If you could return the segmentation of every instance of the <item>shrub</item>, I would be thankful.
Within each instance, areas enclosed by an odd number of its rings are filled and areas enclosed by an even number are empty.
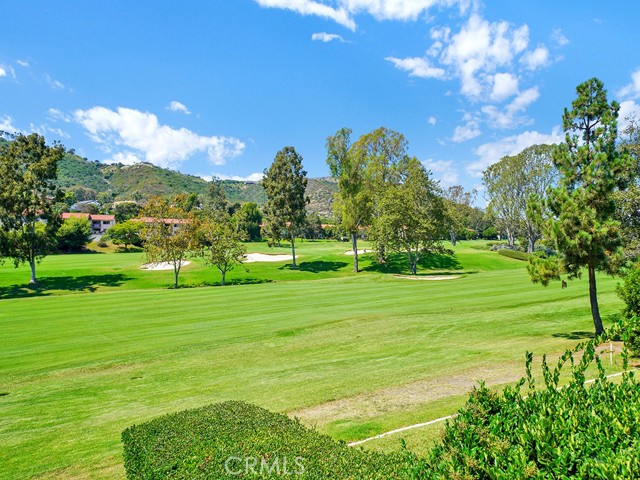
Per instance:
[[[101,248],[105,248],[108,247],[108,243],[102,238],[101,238],[97,241],[96,245]]]
[[[543,357],[544,388],[536,389],[531,370],[533,354],[527,353],[527,376],[514,387],[507,387],[501,395],[496,395],[480,384],[456,418],[447,425],[442,441],[433,448],[427,460],[418,461],[414,473],[416,477],[425,479],[448,478],[640,478],[640,385],[631,373],[624,373],[620,382],[609,382],[595,350],[598,343],[620,333],[618,328],[601,337],[584,343],[563,355],[555,368],[549,367]],[[558,384],[561,370],[570,361],[572,381],[560,389]],[[585,385],[585,371],[594,361],[598,369],[598,378],[594,383]],[[522,387],[528,383],[528,392],[522,392]],[[575,358],[582,351],[582,359]],[[624,356],[624,369],[628,364]]]
[[[636,265],[625,277],[622,284],[617,285],[617,294],[625,303],[625,307],[622,312],[625,318],[632,320],[631,327],[624,342],[634,356],[640,356],[640,321],[637,319],[640,319],[640,269]]]
[[[496,228],[494,227],[487,227],[482,233],[482,237],[485,239],[493,239],[497,238],[498,232]]]
[[[500,249],[498,252],[500,255],[515,259],[524,261],[528,261],[530,256],[528,253],[522,252],[517,250],[505,249]]]
[[[256,406],[241,402],[225,402],[161,417],[144,424],[130,427],[123,432],[124,462],[129,479],[163,478],[186,479],[196,478],[215,479],[240,477],[263,478],[283,478],[319,479],[324,478],[383,479],[406,478],[407,455],[370,452],[350,447],[309,429],[281,414],[273,413]]]
[[[64,220],[57,233],[58,249],[69,252],[82,250],[91,240],[91,236],[92,234],[90,222],[85,218],[72,217]]]

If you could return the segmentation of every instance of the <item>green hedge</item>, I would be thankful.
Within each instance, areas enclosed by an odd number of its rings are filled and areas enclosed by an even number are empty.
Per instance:
[[[506,249],[502,249],[497,252],[501,255],[511,258],[524,261],[528,261],[530,256],[530,254],[523,252],[515,250]]]
[[[123,432],[124,462],[129,479],[191,479],[258,478],[343,479],[386,479],[409,478],[406,472],[410,456],[403,454],[384,454],[351,447],[304,427],[297,421],[250,404],[235,401],[211,405],[203,408],[185,411],[157,418],[147,423],[130,427]]]

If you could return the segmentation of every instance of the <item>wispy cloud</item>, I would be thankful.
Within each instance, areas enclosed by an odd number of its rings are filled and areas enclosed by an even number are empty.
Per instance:
[[[201,136],[185,128],[176,129],[159,123],[157,116],[151,113],[123,107],[112,110],[98,106],[86,110],[75,110],[74,115],[75,121],[83,126],[92,140],[116,152],[110,160],[130,163],[143,160],[162,167],[175,168],[187,159],[199,153],[205,153],[212,164],[221,165],[228,159],[240,155],[245,147],[244,143],[235,138],[220,136]]]
[[[446,75],[446,71],[441,68],[432,66],[428,59],[419,57],[402,58],[391,57],[387,57],[384,59],[394,64],[397,69],[408,72],[410,76],[425,78],[445,79]]]
[[[24,60],[17,60],[16,63],[20,66],[25,67],[25,68],[30,66],[28,61]]]
[[[422,162],[425,167],[433,172],[436,179],[440,181],[440,185],[445,188],[457,184],[459,181],[459,175],[453,161],[437,160],[429,159]]]
[[[210,181],[215,178],[222,180],[247,181],[256,182],[262,180],[265,174],[256,172],[250,174],[246,176],[228,175],[222,174],[213,174],[209,175],[203,174],[198,174],[198,176],[206,180],[206,181]]]
[[[183,104],[180,102],[174,100],[170,102],[166,109],[168,109],[174,112],[178,112],[187,115],[191,114],[190,110]]]
[[[311,37],[312,41],[320,41],[326,43],[336,40],[344,43],[345,42],[344,38],[340,35],[336,34],[332,34],[324,32],[320,32],[316,33],[313,33]]]
[[[466,166],[466,170],[469,175],[473,177],[481,177],[485,169],[505,156],[510,155],[515,155],[530,146],[538,144],[556,144],[561,142],[565,139],[559,125],[552,129],[551,133],[546,134],[535,131],[526,131],[516,135],[506,137],[496,141],[483,144],[473,150],[478,159],[470,163]]]
[[[335,7],[313,0],[255,0],[261,7],[285,9],[293,11],[301,15],[313,15],[332,20],[341,25],[353,31],[355,30],[356,26],[355,22],[351,17],[348,11],[345,7]]]

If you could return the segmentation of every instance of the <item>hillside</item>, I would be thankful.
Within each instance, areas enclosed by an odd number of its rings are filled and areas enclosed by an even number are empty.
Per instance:
[[[105,193],[115,200],[144,200],[154,195],[171,196],[183,193],[203,194],[206,190],[207,182],[199,177],[161,168],[148,163],[141,163],[129,166],[120,164],[107,165],[96,161],[91,161],[73,154],[66,154],[58,167],[58,184],[65,189],[83,190],[83,197],[89,196],[95,198]],[[331,216],[334,193],[337,191],[337,184],[330,178],[309,178],[307,192],[310,198],[309,210],[325,216]],[[254,202],[260,205],[265,203],[266,196],[260,182],[253,182],[222,180],[222,185],[229,201],[242,203]]]

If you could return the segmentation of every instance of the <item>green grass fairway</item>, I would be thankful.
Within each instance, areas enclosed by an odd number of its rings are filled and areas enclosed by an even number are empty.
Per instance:
[[[121,456],[120,432],[126,427],[166,413],[225,400],[245,400],[276,411],[291,413],[337,438],[353,440],[455,412],[473,381],[484,378],[497,385],[521,376],[525,351],[557,353],[592,332],[586,280],[571,282],[565,291],[558,284],[545,288],[530,284],[523,262],[471,247],[470,241],[458,246],[455,260],[440,258],[430,261],[434,272],[460,273],[457,280],[431,281],[401,279],[380,272],[368,259],[364,263],[368,271],[351,274],[351,258],[343,254],[348,245],[333,242],[302,242],[299,263],[309,262],[308,269],[294,273],[283,263],[249,264],[250,272],[234,271],[233,280],[256,283],[233,286],[168,289],[172,272],[140,272],[140,253],[71,255],[46,258],[38,271],[45,288],[36,292],[21,286],[27,270],[0,266],[0,478],[124,478]],[[602,276],[599,281],[599,296],[603,313],[615,313],[621,305],[614,292],[616,280]],[[216,273],[196,263],[186,268],[180,283],[193,285],[218,280]],[[251,245],[248,252],[269,251],[264,244]],[[414,442],[417,446],[429,444],[422,437]]]

